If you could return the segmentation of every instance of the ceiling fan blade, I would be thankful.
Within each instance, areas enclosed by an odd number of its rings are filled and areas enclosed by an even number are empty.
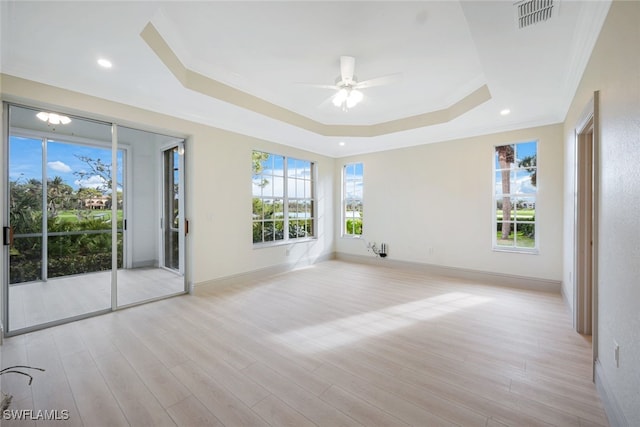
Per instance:
[[[340,56],[340,67],[342,82],[345,84],[349,84],[353,81],[355,65],[355,58],[348,56]]]
[[[302,86],[318,88],[325,89],[338,90],[339,88],[335,85],[318,84],[308,83],[295,83],[298,85],[302,85]]]
[[[333,94],[322,101],[318,106],[319,109],[326,109],[328,106],[333,105],[333,100],[336,95],[337,94]]]
[[[400,81],[402,76],[399,72],[395,74],[393,74],[376,78],[371,79],[360,82],[355,85],[354,88],[359,89],[363,89],[378,86],[386,85],[396,83]]]

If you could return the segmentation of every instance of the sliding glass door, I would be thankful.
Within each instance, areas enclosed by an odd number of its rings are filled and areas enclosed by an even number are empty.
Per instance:
[[[6,204],[3,254],[8,267],[3,282],[5,323],[7,334],[20,333],[146,301],[185,292],[184,257],[184,194],[183,163],[184,143],[182,139],[72,116],[67,116],[10,104],[5,171]]]
[[[180,268],[179,255],[184,252],[184,233],[180,221],[179,208],[183,202],[179,165],[182,163],[182,150],[172,149],[182,145],[184,140],[160,134],[124,127],[118,127],[118,140],[120,145],[129,147],[131,153],[129,165],[125,173],[131,177],[127,181],[125,204],[129,207],[125,210],[126,230],[126,256],[123,267],[117,271],[117,306],[124,306],[185,292],[184,271]],[[175,152],[167,164],[167,151]]]
[[[26,108],[11,106],[9,113],[10,121],[8,144],[8,203],[9,235],[7,292],[8,308],[8,332],[65,320],[111,309],[110,295],[112,260],[112,223],[111,206],[113,197],[110,190],[111,138],[111,124],[57,115],[45,117],[43,112]],[[122,152],[118,152],[118,162],[123,163]],[[118,253],[121,258],[122,250],[120,245]]]

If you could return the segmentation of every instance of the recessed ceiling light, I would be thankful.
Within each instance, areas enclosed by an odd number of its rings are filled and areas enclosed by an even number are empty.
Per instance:
[[[97,62],[101,67],[106,68],[111,68],[112,66],[111,60],[110,62],[109,60],[102,58],[101,58],[97,60]]]
[[[340,141],[339,144],[340,146],[344,146],[345,144],[345,142],[344,141]]]
[[[504,109],[500,111],[500,114],[504,116],[510,114],[510,109]]]

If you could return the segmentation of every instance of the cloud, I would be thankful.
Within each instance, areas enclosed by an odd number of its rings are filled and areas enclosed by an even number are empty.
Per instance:
[[[253,196],[258,197],[262,196],[269,197],[284,198],[284,179],[281,177],[266,176],[264,177],[265,181],[262,181],[258,178],[254,178],[252,184],[253,192]]]
[[[87,178],[79,179],[73,182],[79,187],[90,188],[100,189],[104,189],[107,183],[103,178],[97,175],[94,175]]]
[[[48,162],[47,164],[49,168],[55,171],[63,173],[68,173],[72,172],[72,171],[71,167],[64,163],[60,161],[55,161],[51,162]]]
[[[364,183],[362,182],[358,182],[354,184],[349,183],[346,188],[346,192],[345,197],[348,198],[357,198],[362,199],[363,197],[363,191]]]

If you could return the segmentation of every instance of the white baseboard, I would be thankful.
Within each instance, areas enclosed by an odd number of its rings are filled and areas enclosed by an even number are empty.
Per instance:
[[[334,254],[330,253],[321,256],[310,258],[306,258],[290,263],[286,263],[248,271],[237,274],[200,282],[194,284],[194,290],[197,294],[197,289],[203,287],[215,286],[217,288],[223,289],[228,287],[232,287],[240,283],[245,283],[284,273],[312,265],[318,263],[334,259]]]
[[[335,259],[348,262],[384,266],[391,268],[402,268],[434,275],[459,278],[496,285],[531,290],[556,293],[561,293],[561,282],[557,281],[497,273],[419,263],[386,259],[370,256],[355,255],[338,252],[324,255],[319,257],[302,259],[294,263],[285,263],[201,282],[195,284],[194,289],[206,286],[214,286],[218,288],[222,288],[265,278],[271,276],[280,274],[317,263]]]
[[[566,307],[572,314],[572,318],[576,316],[573,316],[573,309],[572,304],[567,295],[564,289],[565,289],[563,285],[562,287],[562,282],[561,285],[560,292]],[[575,318],[574,321],[575,323]]]
[[[341,253],[337,252],[335,258],[339,260],[350,262],[384,266],[391,268],[400,268],[427,273],[428,274],[472,280],[477,282],[508,287],[554,293],[560,293],[561,289],[561,282],[552,280],[490,272],[429,264],[413,262],[393,260],[371,256],[366,256]]]
[[[599,360],[597,360],[595,364],[595,381],[596,389],[601,399],[608,420],[611,427],[631,427],[620,407],[612,392],[610,387],[603,374],[603,370]]]

